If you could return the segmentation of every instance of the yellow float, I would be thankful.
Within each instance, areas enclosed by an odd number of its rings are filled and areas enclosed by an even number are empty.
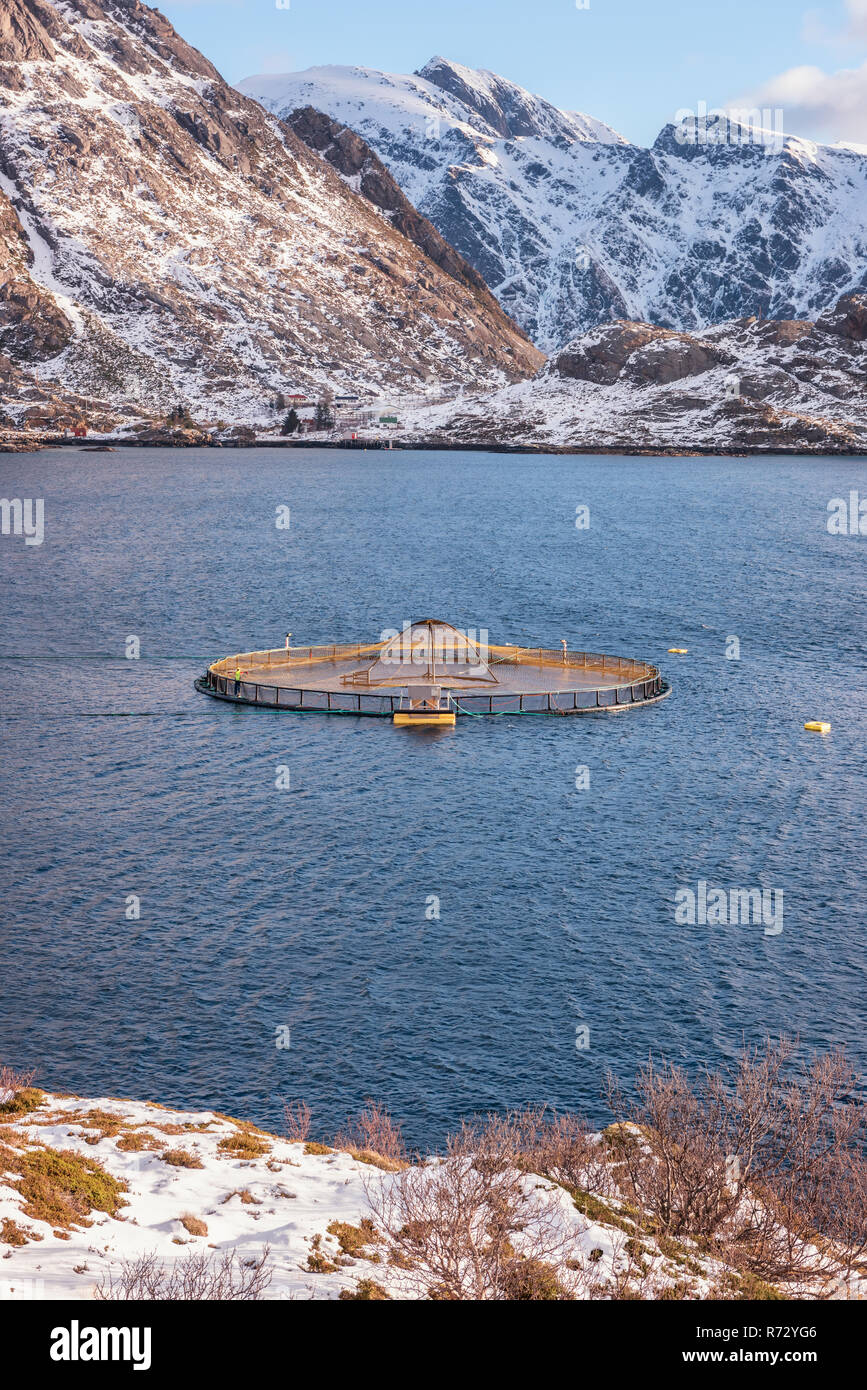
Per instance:
[[[408,686],[406,695],[402,698],[393,720],[395,727],[453,727],[456,722],[456,713],[453,707],[451,698],[448,692],[442,693],[440,686],[431,685],[427,686]]]

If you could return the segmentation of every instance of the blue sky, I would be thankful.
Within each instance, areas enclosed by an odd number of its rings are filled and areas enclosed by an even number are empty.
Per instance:
[[[745,96],[783,107],[787,130],[816,138],[867,140],[867,0],[842,0],[812,8],[795,0],[698,0],[589,0],[589,9],[578,9],[574,0],[361,0],[290,0],[291,8],[278,8],[278,0],[167,0],[161,7],[183,36],[204,52],[231,82],[259,72],[294,71],[323,63],[353,64],[409,73],[437,53],[475,67],[491,68],[567,109],[581,110],[611,124],[635,142],[649,143],[678,109],[725,105]]]

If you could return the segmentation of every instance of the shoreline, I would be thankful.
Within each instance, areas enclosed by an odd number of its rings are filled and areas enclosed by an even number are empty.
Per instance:
[[[135,439],[122,436],[100,436],[87,440],[71,437],[27,440],[0,439],[0,453],[35,453],[58,449],[71,449],[82,453],[115,451],[122,448],[181,449],[313,449],[361,452],[464,452],[527,455],[631,457],[642,458],[736,458],[745,459],[780,456],[793,457],[843,457],[867,459],[867,449],[833,448],[825,442],[821,448],[777,445],[770,447],[721,447],[713,449],[697,447],[666,448],[632,447],[621,445],[582,446],[500,443],[494,441],[454,442],[435,436],[428,439],[402,439],[398,442],[343,440],[238,439],[188,438]]]

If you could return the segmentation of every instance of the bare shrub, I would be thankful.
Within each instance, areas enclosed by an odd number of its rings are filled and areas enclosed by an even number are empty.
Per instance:
[[[416,1297],[456,1301],[573,1299],[582,1267],[573,1228],[563,1210],[559,1194],[537,1184],[515,1164],[511,1140],[504,1141],[502,1124],[467,1124],[449,1140],[445,1157],[366,1183],[370,1204],[386,1242],[396,1282]]]
[[[861,1081],[841,1050],[814,1057],[805,1066],[787,1068],[794,1047],[785,1039],[758,1052],[744,1053],[737,1071],[726,1142],[739,1161],[737,1189],[742,1201],[729,1236],[733,1261],[761,1280],[812,1283],[848,1276],[867,1254],[867,1125],[863,1105],[852,1103]]]
[[[119,1272],[110,1274],[96,1285],[95,1297],[102,1301],[259,1301],[271,1282],[272,1274],[268,1266],[270,1247],[265,1246],[259,1259],[244,1260],[232,1249],[212,1256],[192,1252],[179,1260],[164,1262],[157,1252],[149,1252],[133,1260],[124,1261]]]
[[[568,1188],[582,1188],[602,1192],[611,1186],[609,1157],[606,1148],[583,1119],[572,1114],[562,1114],[545,1105],[508,1111],[502,1114],[491,1114],[463,1126],[473,1136],[484,1135],[485,1150],[511,1160],[518,1169],[550,1178]]]
[[[283,1102],[285,1136],[289,1143],[299,1143],[307,1140],[309,1133],[312,1113],[308,1104],[302,1100],[295,1102]]]
[[[34,1068],[23,1073],[5,1064],[0,1067],[0,1118],[4,1124],[8,1120],[13,1122],[41,1106],[45,1099],[44,1093],[32,1085],[36,1072]]]
[[[666,1062],[657,1067],[652,1061],[636,1077],[637,1102],[628,1102],[613,1079],[608,1083],[609,1107],[621,1118],[620,1123],[605,1133],[608,1152],[621,1189],[629,1201],[649,1216],[653,1227],[662,1233],[708,1240],[735,1210],[739,1194],[729,1182],[726,1161],[724,1095],[715,1078],[705,1073],[703,1089],[698,1093],[683,1070]]]
[[[368,1098],[363,1109],[357,1116],[348,1118],[343,1128],[335,1138],[335,1147],[354,1153],[379,1155],[396,1164],[407,1162],[407,1153],[400,1125],[394,1121],[384,1107]]]
[[[20,1090],[31,1087],[36,1075],[36,1068],[21,1072],[7,1064],[0,1064],[0,1101]]]
[[[630,1125],[614,1144],[620,1190],[648,1216],[652,1230],[690,1237],[756,1279],[770,1283],[787,1282],[805,1287],[847,1276],[863,1260],[867,1247],[867,1169],[864,1108],[846,1102],[858,1088],[858,1076],[840,1051],[796,1065],[792,1040],[766,1041],[760,1048],[745,1048],[733,1069],[705,1072],[693,1083],[677,1066],[649,1064],[637,1077],[637,1100],[627,1103],[615,1081],[609,1084],[609,1103]]]
[[[609,1156],[605,1146],[582,1118],[571,1114],[562,1114],[546,1107],[511,1113],[506,1117],[515,1147],[516,1161],[530,1171],[546,1176],[571,1189],[579,1189],[608,1194],[612,1188]]]

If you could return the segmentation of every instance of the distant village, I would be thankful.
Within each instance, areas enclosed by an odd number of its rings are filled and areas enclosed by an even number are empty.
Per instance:
[[[14,372],[10,361],[8,374],[3,372],[4,361],[0,358],[0,386],[5,387],[0,415],[0,452],[89,440],[148,444],[249,443],[284,440],[288,444],[310,434],[331,443],[391,446],[391,441],[405,424],[406,412],[419,403],[431,403],[431,394],[415,396],[401,394],[399,407],[389,395],[372,400],[370,394],[336,393],[327,388],[316,393],[278,393],[265,399],[265,416],[255,424],[238,425],[215,417],[208,418],[184,401],[163,412],[149,411],[134,399],[119,405],[71,391],[60,391],[55,384]]]
[[[318,399],[299,393],[287,395],[279,394],[274,401],[275,412],[284,417],[280,427],[280,434],[285,435],[334,431],[344,438],[355,439],[361,431],[388,431],[398,429],[401,423],[397,408],[389,404],[372,405],[357,395],[349,394],[332,395],[328,393]]]

